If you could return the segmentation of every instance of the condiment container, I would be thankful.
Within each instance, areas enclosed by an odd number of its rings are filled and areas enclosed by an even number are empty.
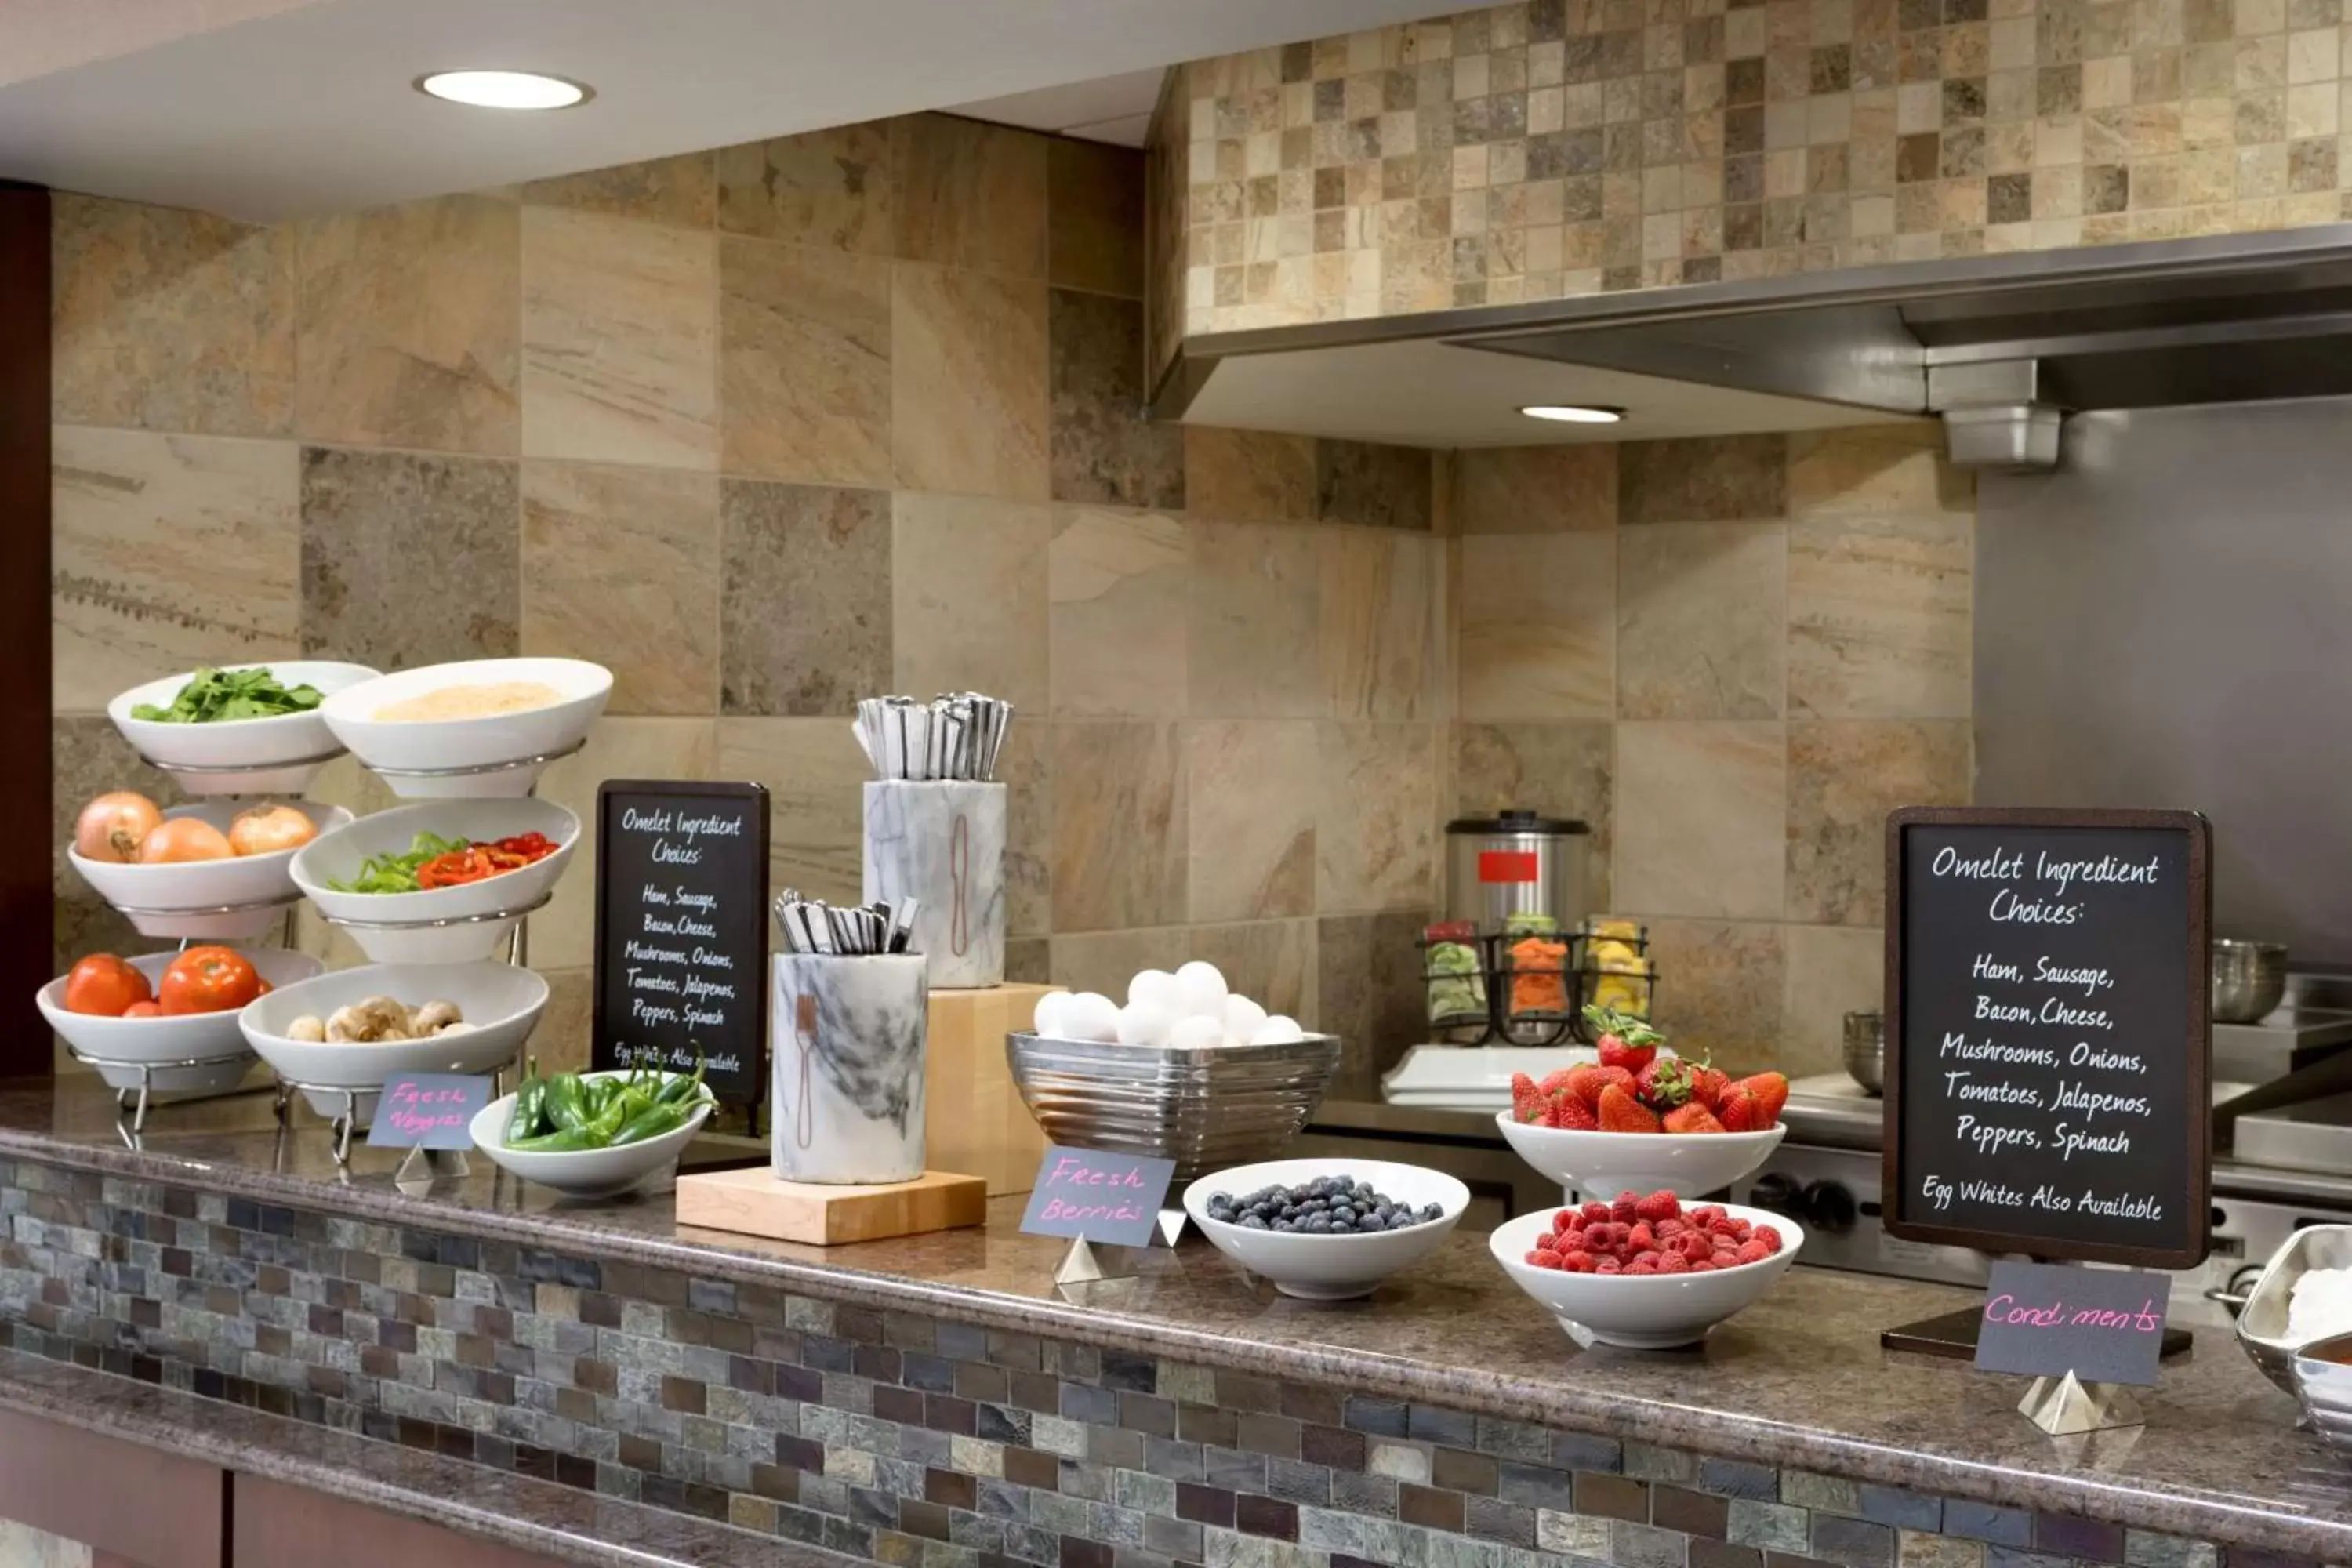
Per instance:
[[[919,781],[887,779],[864,784],[863,899],[869,903],[919,900],[913,943],[929,963],[929,984],[938,989],[985,988],[1003,984],[1006,910],[1004,857],[1007,830],[1007,792],[1003,784],[956,780]]]
[[[928,997],[924,958],[915,954],[781,953],[772,957],[772,1165],[779,1179],[829,1184],[877,1184],[917,1179],[924,1173]]]

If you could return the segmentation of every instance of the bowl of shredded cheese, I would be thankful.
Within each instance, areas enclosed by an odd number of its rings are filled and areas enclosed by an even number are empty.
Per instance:
[[[520,658],[466,661],[419,668],[380,677],[331,694],[319,710],[334,736],[404,798],[525,796],[548,763],[577,748],[610,698],[613,678],[604,666],[567,658]]]

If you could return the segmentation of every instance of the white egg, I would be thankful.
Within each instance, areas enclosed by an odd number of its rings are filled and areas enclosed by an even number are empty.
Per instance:
[[[1168,972],[1154,968],[1148,968],[1137,973],[1130,981],[1127,997],[1129,1005],[1150,1005],[1172,1014],[1177,1011],[1176,978]]]
[[[1042,1037],[1057,1038],[1061,1034],[1067,1005],[1073,998],[1071,993],[1065,989],[1053,991],[1038,998],[1034,1010],[1033,1024],[1034,1032]]]
[[[1223,1024],[1226,1043],[1235,1045],[1249,1043],[1269,1017],[1265,1008],[1247,996],[1235,993],[1227,997],[1223,1012]]]
[[[1079,1040],[1108,1042],[1117,1039],[1119,1009],[1108,996],[1090,992],[1075,995],[1062,1011],[1062,1037]]]
[[[1202,1016],[1184,1017],[1176,1022],[1170,1034],[1168,1045],[1180,1048],[1188,1048],[1222,1046],[1225,1037],[1222,1019]]]
[[[1147,1003],[1132,1003],[1118,1015],[1117,1039],[1122,1044],[1147,1047],[1160,1047],[1168,1045],[1174,1020],[1165,1008]]]
[[[1250,1038],[1249,1043],[1255,1045],[1271,1045],[1296,1042],[1305,1038],[1304,1032],[1297,1021],[1287,1016],[1275,1015],[1269,1016]]]
[[[1183,965],[1175,973],[1174,981],[1177,992],[1175,1012],[1183,1016],[1202,1016],[1222,1021],[1228,991],[1225,979],[1216,966],[1204,961],[1192,961]]]

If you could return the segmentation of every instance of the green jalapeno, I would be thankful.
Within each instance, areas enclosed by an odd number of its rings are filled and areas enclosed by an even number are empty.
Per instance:
[[[583,1081],[576,1074],[558,1074],[549,1082],[543,1101],[543,1110],[546,1119],[558,1131],[572,1131],[583,1126],[592,1119]]]

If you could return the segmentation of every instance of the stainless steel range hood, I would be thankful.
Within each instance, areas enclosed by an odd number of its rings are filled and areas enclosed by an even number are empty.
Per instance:
[[[1752,418],[1787,418],[1790,427],[1855,416],[1943,416],[1956,463],[2029,468],[2055,463],[2060,417],[2073,412],[2352,394],[2352,223],[2305,229],[1973,258],[1196,337],[1162,386],[1153,414],[1183,418],[1221,375],[1271,375],[1269,357],[1434,344],[1759,398]],[[1365,353],[1355,370],[1378,374],[1379,356]],[[1388,389],[1402,404],[1415,396],[1407,385]]]

